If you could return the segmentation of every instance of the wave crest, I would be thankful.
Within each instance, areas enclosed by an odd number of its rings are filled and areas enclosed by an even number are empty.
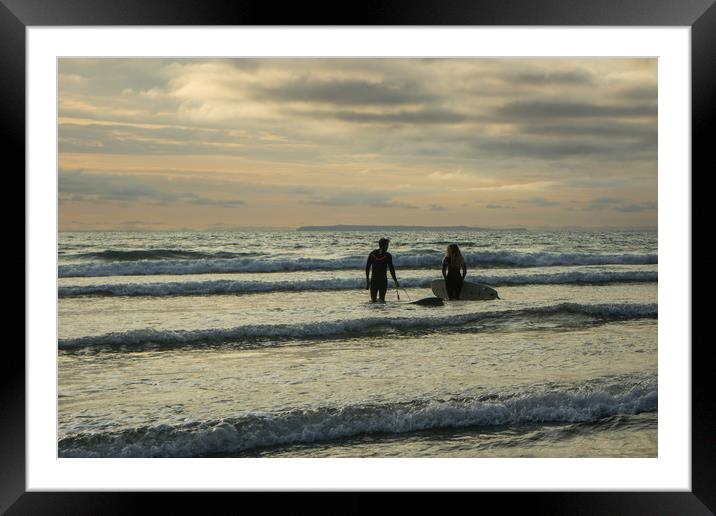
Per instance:
[[[160,425],[123,431],[94,434],[77,434],[61,439],[58,444],[60,457],[193,457],[214,454],[233,454],[270,446],[328,441],[374,433],[404,433],[435,429],[449,429],[479,426],[590,422],[616,415],[656,411],[658,407],[658,389],[655,381],[603,386],[553,389],[548,391],[516,393],[512,395],[488,396],[436,401],[415,400],[403,403],[359,404],[340,407],[322,407],[306,410],[296,409],[278,413],[251,413],[240,417],[173,425]]]
[[[264,272],[283,272],[313,270],[361,269],[365,266],[366,256],[353,256],[333,259],[296,257],[292,258],[266,258],[247,257],[226,259],[208,258],[185,260],[151,260],[121,261],[106,263],[93,263],[65,264],[58,267],[58,277],[91,277],[140,275],[175,275],[221,273]],[[489,266],[516,267],[559,266],[579,265],[654,264],[659,262],[656,254],[601,254],[579,253],[526,253],[510,251],[466,253],[466,260],[473,268]],[[421,254],[408,253],[394,256],[394,262],[397,268],[414,268],[439,267],[443,256],[442,253]]]
[[[58,288],[58,295],[61,299],[86,296],[195,296],[300,291],[345,290],[362,289],[365,284],[365,279],[357,278],[337,278],[301,280],[255,281],[237,280],[221,280],[178,282],[136,283],[121,283],[79,286],[63,286]],[[501,286],[539,284],[596,284],[634,282],[656,282],[659,274],[655,271],[577,272],[527,274],[506,276],[479,274],[475,280],[497,287]],[[429,288],[434,277],[401,279],[401,285],[406,288]]]
[[[375,317],[293,324],[268,324],[199,330],[167,330],[145,329],[57,340],[59,349],[67,350],[79,348],[105,348],[170,346],[201,346],[228,343],[253,346],[257,340],[296,339],[310,339],[366,335],[388,332],[430,331],[436,328],[456,328],[493,319],[501,321],[555,314],[579,315],[605,320],[619,320],[653,318],[658,316],[657,304],[588,304],[562,303],[556,305],[514,310],[480,312],[460,315],[424,317],[417,316]]]

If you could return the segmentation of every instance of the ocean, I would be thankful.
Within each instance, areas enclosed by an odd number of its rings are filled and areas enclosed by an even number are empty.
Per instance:
[[[466,231],[268,231],[240,232],[61,232],[58,237],[58,457],[657,457],[658,398],[657,357],[658,242],[656,231]],[[431,296],[430,282],[441,277],[440,265],[448,243],[458,243],[468,263],[467,279],[496,287],[501,299],[486,301],[448,301],[442,306],[420,306],[405,302]],[[371,303],[363,272],[367,257],[382,236],[388,237],[401,290],[390,281],[385,304]]]

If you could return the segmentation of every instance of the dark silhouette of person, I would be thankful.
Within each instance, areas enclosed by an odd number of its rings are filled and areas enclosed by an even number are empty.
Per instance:
[[[457,244],[450,244],[447,248],[446,254],[442,263],[442,274],[444,278],[448,297],[449,300],[460,300],[460,294],[467,271],[464,259]]]
[[[381,238],[378,243],[380,248],[374,250],[369,254],[365,268],[366,278],[366,289],[370,289],[371,301],[374,302],[379,300],[384,303],[388,285],[387,272],[389,270],[397,290],[399,286],[394,267],[391,254],[387,252],[388,247],[390,242],[388,238]]]

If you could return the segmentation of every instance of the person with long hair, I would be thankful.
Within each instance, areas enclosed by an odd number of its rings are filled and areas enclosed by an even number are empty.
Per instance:
[[[442,262],[442,274],[445,282],[448,299],[453,300],[460,300],[460,294],[467,271],[465,261],[457,244],[452,244],[448,245],[445,256]]]

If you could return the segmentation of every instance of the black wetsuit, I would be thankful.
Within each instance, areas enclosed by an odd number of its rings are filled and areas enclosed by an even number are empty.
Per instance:
[[[387,273],[390,269],[391,277],[395,280],[396,276],[392,260],[392,255],[386,251],[385,252],[380,249],[376,249],[369,254],[366,266],[366,275],[367,277],[372,266],[372,274],[370,278],[370,288],[371,298],[374,302],[378,293],[382,302],[385,298],[388,283]]]
[[[460,294],[464,281],[464,277],[461,272],[462,267],[453,268],[449,257],[445,257],[442,264],[443,270],[447,269],[447,273],[445,276],[446,290],[449,299],[460,299]]]

